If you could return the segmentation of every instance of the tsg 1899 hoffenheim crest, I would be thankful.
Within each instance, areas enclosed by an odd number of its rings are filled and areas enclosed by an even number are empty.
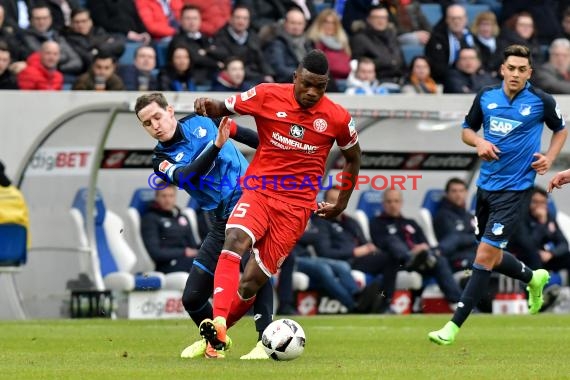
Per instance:
[[[527,116],[530,115],[531,111],[531,106],[527,104],[521,104],[519,109],[519,113],[523,116]]]

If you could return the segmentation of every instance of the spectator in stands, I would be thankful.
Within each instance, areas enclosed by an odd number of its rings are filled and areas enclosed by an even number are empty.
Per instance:
[[[180,271],[189,272],[198,251],[198,246],[194,239],[189,220],[176,205],[176,196],[177,188],[171,184],[165,188],[156,191],[154,203],[150,206],[148,212],[141,218],[141,233],[145,247],[156,265],[157,270],[164,273],[168,273]]]
[[[277,22],[286,18],[287,11],[296,6],[302,12],[307,23],[317,14],[312,0],[283,0],[279,1],[271,0],[237,0],[236,5],[242,5],[246,6],[251,10],[252,28],[257,32],[262,32],[265,27],[270,27]]]
[[[441,85],[435,82],[435,81],[431,76],[431,68],[426,56],[415,56],[410,64],[409,75],[404,82],[401,91],[402,93],[417,94],[440,94],[443,89]]]
[[[333,9],[325,9],[320,13],[307,31],[307,36],[313,43],[316,48],[324,52],[329,62],[329,68],[331,76],[336,80],[346,80],[350,72],[351,49],[348,38],[341,24],[339,17]]]
[[[499,80],[483,70],[481,64],[476,48],[462,48],[459,52],[459,56],[455,64],[455,67],[449,70],[447,74],[447,78],[444,85],[444,92],[451,94],[465,94],[469,93],[474,94],[484,87],[500,83]]]
[[[381,2],[386,6],[389,11],[391,16],[391,20],[394,24],[396,28],[398,36],[398,41],[400,45],[426,45],[429,40],[431,33],[431,25],[425,16],[422,12],[419,1],[410,0],[404,1],[398,0],[385,0]]]
[[[28,51],[23,47],[18,38],[18,34],[19,30],[17,25],[15,26],[10,25],[7,18],[5,16],[6,14],[4,6],[0,2],[0,41],[2,41],[6,44],[11,56],[13,62],[20,62],[19,69],[13,63],[10,69],[16,73],[25,67],[25,61]]]
[[[570,272],[570,254],[568,242],[560,228],[556,220],[556,216],[549,212],[548,207],[548,193],[542,188],[536,186],[533,190],[527,217],[520,225],[508,248],[518,258],[533,270],[542,268],[556,271],[564,269]]]
[[[405,71],[405,64],[403,55],[398,42],[395,28],[389,24],[389,14],[387,9],[382,6],[376,6],[371,8],[366,21],[366,26],[352,37],[350,43],[352,50],[353,58],[358,59],[362,57],[368,57],[373,59],[376,67],[376,77],[380,83],[399,83]]]
[[[29,214],[27,205],[22,193],[17,187],[13,186],[11,182],[5,173],[5,168],[3,162],[0,160],[0,224],[17,224],[25,227],[28,231],[27,238],[27,247],[30,248],[31,236],[30,237]]]
[[[135,0],[135,5],[138,13],[146,29],[152,38],[156,40],[169,41],[176,33],[178,27],[183,4],[182,0],[159,1],[155,0]]]
[[[44,0],[49,8],[53,19],[53,28],[61,33],[66,27],[69,27],[71,23],[71,16],[73,11],[80,8],[80,4],[78,0]]]
[[[31,6],[33,0],[0,0],[0,5],[5,11],[6,25],[14,29],[15,30],[28,28],[29,24],[30,24],[29,13]]]
[[[384,211],[381,215],[371,220],[370,225],[370,231],[372,242],[389,255],[398,259],[400,264],[405,265],[406,270],[414,270],[425,276],[433,276],[448,301],[453,308],[459,300],[461,295],[461,289],[454,279],[448,262],[430,247],[421,228],[414,220],[403,217],[401,213],[403,199],[401,191],[388,189],[382,193]],[[394,290],[389,289],[384,291],[391,296],[389,292]]]
[[[184,4],[193,6],[199,9],[202,20],[200,31],[202,33],[209,37],[213,37],[227,24],[230,19],[230,16],[232,12],[232,0],[208,0],[207,2],[202,0],[183,0]]]
[[[529,47],[532,57],[533,66],[537,67],[545,61],[545,58],[538,41],[535,36],[536,32],[533,19],[530,13],[523,11],[514,15],[505,22],[498,39],[500,46],[509,46],[513,44],[519,44]]]
[[[342,24],[346,32],[350,35],[354,35],[354,28],[359,29],[361,23],[365,20],[369,13],[371,8],[380,4],[380,0],[351,0],[349,4],[345,4],[349,2],[346,1],[343,9],[342,18]]]
[[[49,7],[43,3],[39,3],[31,7],[30,14],[30,27],[24,31],[22,36],[23,42],[28,51],[28,55],[39,50],[41,46],[45,41],[55,41],[59,45],[60,53],[60,57],[58,67],[59,71],[65,74],[76,75],[82,73],[83,67],[83,63],[79,55],[73,49],[62,35],[52,27],[52,18]]]
[[[224,70],[221,71],[213,83],[211,89],[213,91],[240,92],[248,90],[252,85],[244,81],[245,77],[245,71],[244,62],[239,57],[231,57],[226,60]]]
[[[87,7],[90,11],[95,25],[101,27],[109,33],[118,34],[126,37],[128,41],[138,42],[145,44],[150,43],[151,39],[138,13],[133,0],[87,0]]]
[[[357,62],[355,71],[351,72],[347,80],[345,93],[351,95],[384,95],[393,92],[395,93],[400,92],[399,86],[395,84],[380,84],[376,77],[375,61],[367,57],[361,57]]]
[[[561,36],[570,40],[570,6],[563,11],[561,23],[562,27],[562,32]]]
[[[313,49],[313,43],[305,36],[306,19],[302,11],[297,8],[292,8],[286,14],[283,24],[277,27],[275,36],[263,48],[265,58],[275,71],[275,81],[281,83],[287,83],[292,81],[293,73],[297,68],[302,59],[309,51]]]
[[[541,28],[536,30],[536,35],[539,44],[548,44],[554,39],[560,36],[561,32],[560,18],[561,14],[558,10],[558,3],[561,5],[566,1],[552,0],[543,0],[539,1],[533,0],[502,0],[503,4],[501,12],[501,20],[508,20],[517,13],[526,12],[534,19],[534,24]]]
[[[190,56],[190,52],[188,48],[184,46],[179,46],[174,49],[170,57],[168,57],[166,66],[160,70],[159,77],[159,85],[161,90],[166,91],[196,91],[196,86],[193,79],[192,72],[192,64]]]
[[[228,57],[239,57],[245,63],[245,80],[253,85],[256,85],[262,82],[274,82],[273,74],[273,70],[264,58],[261,48],[261,42],[256,32],[250,29],[250,12],[247,7],[238,5],[233,10],[229,22],[224,28],[220,30],[215,39],[217,47],[222,50],[226,60]]]
[[[558,38],[551,43],[549,49],[549,61],[541,66],[533,72],[534,76],[533,84],[538,86],[545,91],[556,94],[570,94],[570,41],[565,38]]]
[[[117,91],[121,91],[125,89],[124,85],[120,77],[115,73],[116,69],[116,61],[114,56],[102,50],[94,59],[90,70],[77,78],[72,88],[74,90]]]
[[[136,48],[135,55],[134,64],[122,66],[119,67],[118,74],[121,78],[127,91],[152,91],[158,89],[158,85],[157,74],[155,73],[156,65],[156,51],[150,46],[143,46]]]
[[[308,275],[310,279],[310,287],[325,291],[331,297],[336,299],[348,309],[348,311],[352,311],[356,307],[355,296],[359,289],[353,277],[352,277],[350,264],[346,260],[334,259],[320,256],[318,251],[316,256],[312,256],[307,248],[309,246],[316,246],[322,238],[320,229],[316,224],[318,217],[315,216],[310,219],[305,232],[299,241],[293,249],[297,270]]]
[[[433,219],[434,232],[438,241],[438,248],[442,256],[446,258],[454,272],[471,269],[477,248],[477,243],[475,237],[475,230],[476,222],[473,215],[466,209],[467,193],[467,184],[462,180],[458,178],[452,178],[447,181],[445,188],[445,195],[442,200],[439,209]]]
[[[493,76],[498,76],[498,72],[503,59],[502,53],[505,47],[498,46],[499,41],[497,38],[499,34],[499,28],[495,14],[492,12],[486,11],[478,14],[473,22],[471,30],[475,40],[475,44],[479,52],[483,68]]]
[[[216,47],[213,38],[203,35],[200,31],[202,21],[199,9],[193,6],[185,5],[182,10],[179,32],[173,38],[169,45],[168,52],[169,56],[173,49],[178,46],[186,46],[190,51],[190,56],[192,64],[193,76],[197,85],[210,85],[218,70],[223,69],[224,52]]]
[[[466,47],[475,47],[474,37],[466,26],[468,21],[465,8],[458,4],[450,5],[446,10],[445,17],[435,26],[425,49],[425,53],[429,60],[431,66],[433,78],[440,83],[444,83],[448,71],[455,63],[459,55],[460,49]]]
[[[0,90],[18,89],[18,86],[16,77],[9,69],[11,61],[11,55],[7,45],[4,41],[0,41]]]
[[[31,54],[27,60],[27,67],[19,73],[17,78],[19,88],[23,90],[61,90],[63,87],[63,74],[57,68],[60,57],[60,48],[58,43],[54,41],[45,41],[41,46],[40,51]]]
[[[79,8],[72,11],[71,18],[71,25],[66,35],[66,38],[72,48],[78,53],[82,60],[84,67],[83,71],[87,70],[91,65],[95,56],[103,51],[118,60],[124,52],[126,39],[120,35],[112,35],[108,33],[102,28],[94,25],[89,12],[87,9]]]

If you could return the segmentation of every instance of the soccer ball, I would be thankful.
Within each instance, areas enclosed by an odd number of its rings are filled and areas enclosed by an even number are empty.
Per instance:
[[[272,359],[280,361],[286,361],[295,359],[303,353],[305,345],[305,334],[301,326],[296,322],[290,319],[279,319],[269,324],[262,334],[262,344],[266,352]]]

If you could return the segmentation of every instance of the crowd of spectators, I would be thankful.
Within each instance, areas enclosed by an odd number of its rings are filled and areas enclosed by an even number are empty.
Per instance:
[[[569,93],[570,49],[570,2],[549,0],[543,2],[506,0],[450,1],[388,0],[253,0],[53,0],[0,0],[0,89],[91,90],[239,91],[262,82],[290,82],[301,57],[312,48],[322,49],[329,59],[331,72],[329,91],[368,95],[400,93],[426,94],[449,93],[476,93],[482,86],[500,83],[500,66],[504,47],[512,43],[525,44],[532,49],[535,71],[533,79],[548,91],[555,93]],[[434,7],[441,18],[427,12]],[[469,9],[475,5],[479,7],[474,15]]]

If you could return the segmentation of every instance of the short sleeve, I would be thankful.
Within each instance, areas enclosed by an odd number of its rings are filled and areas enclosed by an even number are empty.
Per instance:
[[[225,107],[232,113],[236,113],[242,115],[254,115],[264,108],[262,108],[265,91],[265,84],[260,84],[260,85],[253,87],[242,93],[233,95],[225,99]]]
[[[471,107],[468,113],[465,118],[462,126],[464,129],[469,128],[476,132],[480,130],[483,122],[483,114],[481,104],[481,98],[484,91],[480,91],[475,98]]]
[[[565,128],[565,121],[562,115],[559,107],[557,103],[553,97],[549,94],[545,94],[543,98],[544,110],[544,121],[548,128],[555,132],[557,132]]]
[[[346,150],[350,148],[355,145],[358,141],[358,134],[356,130],[356,123],[349,113],[345,111],[346,114],[344,118],[344,122],[340,126],[339,132],[336,137],[337,144],[341,150]]]

